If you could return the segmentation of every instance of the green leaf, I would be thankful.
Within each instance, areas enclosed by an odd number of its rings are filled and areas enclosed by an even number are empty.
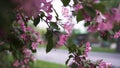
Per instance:
[[[40,20],[40,18],[42,17],[38,16],[34,19],[34,26],[37,26],[39,24]]]
[[[56,22],[50,22],[50,25],[52,29],[56,29],[59,30],[59,28]]]
[[[36,50],[32,50],[33,53],[36,53]]]
[[[77,48],[75,44],[71,45],[68,47],[69,51],[69,53],[71,53],[76,52],[76,48]]]
[[[101,36],[104,41],[110,40],[109,39],[109,37],[110,35],[108,31],[106,31],[104,35]]]
[[[85,12],[90,16],[92,17],[92,18],[96,16],[96,12],[95,9],[92,8],[92,7],[85,5],[84,8]]]
[[[79,2],[77,0],[73,0],[75,6],[77,3]]]
[[[98,10],[102,12],[103,13],[104,13],[106,9],[105,7],[106,6],[101,3],[95,3],[94,5],[93,3],[93,8]]]
[[[78,23],[80,21],[83,20],[83,15],[81,10],[79,10],[77,16],[76,17]]]
[[[8,36],[9,40],[10,38],[9,43],[13,45],[13,48],[17,49],[22,47],[24,44],[22,41],[23,40],[21,40],[17,37],[15,33],[12,33],[8,34]]]
[[[1,52],[5,50],[9,50],[10,49],[10,45],[9,45],[5,43],[6,44],[1,45],[0,48],[0,52]]]
[[[55,46],[53,42],[53,31],[51,30],[47,30],[46,37],[48,43],[47,44],[46,51],[47,53],[51,51],[54,46]]]
[[[78,68],[78,65],[75,63],[74,62],[71,66],[71,68]]]
[[[120,0],[108,0],[110,1],[105,0],[101,0],[101,4],[102,2],[106,7],[107,5],[107,9],[110,9],[114,7],[114,8],[118,6],[120,4]]]
[[[70,2],[70,0],[61,0],[64,6],[67,6]]]
[[[86,22],[84,25],[85,27],[90,25],[90,22]]]
[[[40,12],[40,18],[43,19],[41,18],[45,17],[45,13],[44,12]]]
[[[6,10],[4,10],[0,11],[0,29],[3,28],[9,30],[10,29],[12,25],[11,25],[14,20],[16,19],[16,15],[12,12],[13,11],[8,9],[8,11],[6,7]]]
[[[78,54],[76,55],[82,55],[83,54],[81,50],[79,48],[78,50]]]

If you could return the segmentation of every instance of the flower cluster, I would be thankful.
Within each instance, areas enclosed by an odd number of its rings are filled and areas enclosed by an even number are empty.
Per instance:
[[[23,47],[23,52],[22,52],[24,57],[22,57],[24,58],[20,60],[16,60],[13,64],[14,67],[17,68],[19,67],[24,68],[29,68],[29,62],[34,61],[34,56],[33,58],[32,51],[31,50],[26,48],[27,47]]]
[[[3,6],[2,9],[5,11],[0,11],[0,20],[5,20],[1,22],[7,22],[10,24],[6,24],[6,25],[10,25],[12,26],[8,28],[8,26],[2,29],[0,29],[0,46],[4,44],[4,43],[8,43],[9,45],[9,47],[5,49],[7,49],[12,52],[12,54],[16,60],[15,61],[12,65],[16,68],[29,68],[29,62],[33,61],[34,59],[32,53],[35,52],[38,47],[39,44],[42,44],[42,39],[38,31],[37,33],[32,27],[28,26],[28,23],[30,20],[33,21],[33,25],[36,26],[40,23],[38,22],[45,23],[48,25],[47,31],[45,37],[48,43],[47,44],[46,52],[48,52],[54,47],[57,45],[65,45],[68,49],[69,53],[71,54],[68,59],[66,63],[70,60],[70,58],[73,58],[73,63],[72,63],[68,66],[71,68],[98,68],[96,67],[103,68],[108,68],[112,65],[110,63],[106,63],[102,61],[92,62],[91,60],[87,59],[88,57],[88,52],[90,52],[92,48],[91,47],[90,42],[86,42],[86,39],[85,41],[83,40],[79,42],[81,43],[77,45],[73,43],[72,36],[72,30],[74,26],[73,21],[74,23],[73,18],[76,18],[77,22],[83,20],[85,21],[85,25],[88,26],[88,32],[95,33],[99,33],[100,35],[100,37],[105,37],[110,35],[110,30],[113,31],[114,35],[114,38],[119,38],[120,34],[119,28],[115,29],[117,23],[118,25],[120,21],[120,6],[119,4],[118,8],[112,8],[109,12],[105,12],[100,9],[102,7],[104,8],[100,0],[72,0],[74,4],[70,5],[71,0],[61,0],[61,2],[63,2],[64,7],[62,7],[62,16],[63,20],[59,19],[59,14],[57,14],[56,10],[53,8],[52,3],[53,0],[9,0],[8,5],[7,6]],[[10,20],[6,18],[10,18],[12,15],[9,15],[9,12],[12,12],[13,14],[13,16],[16,16],[16,20],[12,20],[12,24],[8,21]],[[62,26],[65,32],[64,34],[60,33],[59,25],[60,26]],[[52,13],[52,12],[56,14],[56,16],[54,17],[56,20],[57,21],[52,21],[53,16]],[[14,8],[9,7],[9,6],[11,3],[13,7],[14,5]],[[2,0],[0,3],[2,3],[7,2]],[[9,9],[4,9],[6,8],[11,8]],[[3,13],[8,13],[6,14],[1,14]],[[43,21],[45,22],[40,22]]]
[[[59,40],[57,44],[60,45],[64,45],[68,38],[68,35],[61,35]]]
[[[18,46],[22,48],[18,48],[19,51],[16,51],[17,52],[19,52],[19,56],[21,55],[21,57],[17,57],[16,56],[16,60],[13,65],[13,66],[17,68],[19,67],[24,68],[29,68],[29,62],[33,61],[34,59],[32,53],[32,52],[37,51],[35,50],[39,47],[37,46],[42,43],[42,39],[41,38],[40,33],[36,32],[32,27],[24,25],[27,23],[23,22],[20,18],[19,20],[15,20],[17,21],[13,24],[14,32],[16,35],[20,40],[21,43],[23,43]],[[18,55],[17,53],[14,55]],[[15,51],[14,51],[13,51],[14,54]]]
[[[33,16],[34,17],[38,17],[36,16],[40,14],[40,11],[45,11],[49,16],[49,13],[53,12],[52,11],[51,7],[52,8],[51,2],[53,1],[41,0],[25,0],[27,1],[21,0],[12,0],[15,5],[16,3],[17,7],[15,8],[19,10],[19,12],[23,12],[25,16],[32,17]]]
[[[107,63],[102,61],[101,63],[100,61],[99,68],[110,68],[111,67],[111,63]]]
[[[86,47],[84,53],[85,57],[89,56],[86,54],[91,51],[91,47],[89,42],[86,42]]]
[[[115,40],[116,39],[120,37],[120,31],[116,32],[114,35]]]
[[[69,12],[70,10],[68,8],[64,7],[62,7],[62,14],[65,19],[66,24],[65,22],[63,25],[64,30],[65,29],[66,34],[63,34],[59,36],[58,46],[59,45],[63,45],[66,44],[64,43],[68,41],[66,40],[70,37],[74,24],[72,22],[71,14]]]
[[[81,9],[83,9],[83,5],[81,4],[76,4],[73,8],[75,9],[73,10],[77,12]]]

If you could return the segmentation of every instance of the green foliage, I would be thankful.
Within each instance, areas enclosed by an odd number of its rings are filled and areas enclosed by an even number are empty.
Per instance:
[[[115,49],[106,48],[100,47],[92,47],[92,51],[95,52],[102,52],[111,53],[115,53]]]
[[[70,0],[61,0],[61,1],[65,7],[66,6],[70,3]]]
[[[12,64],[14,60],[11,54],[7,51],[3,51],[1,52],[0,53],[0,58],[1,56],[0,61],[0,67],[3,68],[13,68],[12,65]]]
[[[100,3],[96,3],[92,5],[94,9],[96,9],[102,12],[103,14],[105,12],[106,8],[104,5],[105,4]]]
[[[0,28],[3,28],[7,30],[8,32],[8,28],[9,30],[13,21],[13,20],[17,19],[15,17],[15,12],[13,12],[14,6],[14,4],[9,0],[1,0],[0,3]]]
[[[95,9],[92,8],[92,7],[85,5],[84,8],[85,12],[90,16],[92,17],[92,18],[96,16],[96,12]]]
[[[42,20],[44,16],[45,18],[45,13],[44,12],[40,12],[40,15],[39,15],[35,18],[33,22],[35,23],[33,23],[35,27],[36,26],[40,23],[40,18]]]
[[[82,10],[79,10],[77,15],[76,18],[77,22],[81,21],[82,19],[83,21],[83,17]]]
[[[106,6],[107,6],[107,9],[111,9],[110,8],[116,7],[120,4],[120,0],[108,0],[110,1],[106,0],[101,0],[102,3]]]
[[[59,30],[60,29],[57,24],[56,22],[50,22],[50,26],[52,30],[53,29]]]
[[[11,51],[14,57],[19,60],[20,59],[24,59],[22,51],[23,47],[26,46],[26,48],[31,50],[32,52],[36,52],[36,50],[33,50],[31,46],[31,43],[37,41],[36,43],[40,43],[38,41],[38,39],[34,40],[32,40],[39,36],[37,36],[36,37],[37,32],[35,35],[36,36],[35,38],[31,38],[34,36],[30,36],[32,32],[34,33],[34,31],[28,33],[24,30],[24,29],[28,30],[25,28],[29,25],[23,25],[27,23],[26,22],[24,15],[24,10],[26,9],[23,9],[23,12],[19,10],[21,9],[16,7],[19,7],[15,5],[18,5],[16,4],[11,3],[11,0],[1,0],[0,5],[0,10],[1,8],[0,15],[0,28],[4,29],[7,34],[6,36],[7,36],[5,41],[3,40],[1,40],[5,42],[6,43],[10,42],[8,46],[6,45],[0,47],[0,51],[7,50]],[[49,28],[47,30],[46,37],[47,43],[46,50],[47,54],[49,52],[56,46],[57,42],[60,39],[58,38],[60,35],[59,30],[60,30],[58,26],[59,24],[57,23],[58,21],[61,22],[59,18],[59,16],[54,8],[52,8],[52,4],[44,3],[44,5],[46,8],[46,10],[42,9],[39,9],[44,11],[40,13],[38,17],[34,18],[34,23],[33,23],[35,27],[39,24],[40,21],[42,21],[46,22]],[[86,0],[85,1],[81,0],[73,0],[74,4],[74,5],[82,3],[81,4],[83,5],[83,9],[78,11],[77,15],[76,16],[77,23],[78,22],[84,19],[83,16],[84,11],[91,19],[92,17],[91,21],[96,18],[96,9],[101,11],[103,14],[106,9],[110,9],[108,8],[107,8],[102,4],[104,3],[108,5],[113,5],[108,7],[110,7],[117,6],[114,3],[118,3],[116,4],[118,5],[120,2],[119,0],[114,1],[112,0],[108,3],[104,1],[100,1],[103,3],[96,3],[91,5],[90,1]],[[75,58],[76,56],[80,58],[79,56],[83,55],[84,50],[85,46],[84,47],[86,40],[81,39],[80,44],[77,45],[73,42],[74,36],[72,38],[71,36],[65,45],[68,49],[70,54],[71,54],[66,62],[67,65],[68,63],[71,58]],[[51,22],[53,21],[47,22],[46,21],[43,17],[45,17],[45,19],[47,19],[47,15],[51,14],[51,10],[50,12],[49,9],[54,10],[54,11],[56,14],[55,19],[56,17],[56,22]],[[16,20],[17,13],[18,14],[20,14],[23,19],[19,20],[22,21],[24,21],[24,24],[20,24],[20,26],[14,25],[12,22]],[[115,33],[113,33],[106,31],[104,36],[101,34],[103,33],[98,31],[99,35],[105,40],[108,40],[110,35]],[[67,5],[68,7],[71,0],[61,0],[61,1],[66,8]],[[78,66],[77,64],[73,63],[71,66],[71,68],[77,68]],[[22,39],[21,36],[21,34],[23,34],[27,35]],[[85,26],[89,26],[91,22],[89,23],[86,23]],[[12,30],[12,25],[15,26],[16,26],[16,30],[14,30],[14,26]],[[85,63],[86,65],[82,67],[88,67],[87,63]],[[119,30],[119,27],[118,27],[114,30]],[[27,40],[28,41],[24,40],[27,36]],[[85,62],[81,60],[80,62],[83,62],[83,65],[84,63]],[[50,68],[50,64],[48,67],[45,67],[46,68]],[[64,25],[62,24],[60,23],[60,25]],[[17,10],[13,9],[16,8]],[[22,6],[23,8],[25,7],[23,6]],[[79,7],[78,5],[77,8]],[[42,66],[43,66],[43,64],[41,65]],[[40,2],[42,2],[41,0]],[[49,3],[51,3],[50,1]],[[18,23],[17,21],[16,23]],[[45,64],[47,63],[43,63]],[[54,68],[53,66],[52,68]],[[92,0],[91,1],[92,3]],[[51,7],[48,7],[49,6]],[[46,13],[46,16],[45,14]],[[69,30],[69,27],[68,28]]]
[[[104,35],[101,35],[101,38],[106,41],[109,39],[110,35],[110,34],[107,30]]]
[[[53,42],[53,30],[49,30],[48,28],[46,35],[47,43],[46,51],[47,53],[52,50],[52,49],[55,45]]]
[[[71,68],[78,68],[78,65],[74,63],[71,65]]]
[[[78,2],[77,1],[77,0],[73,0],[75,6]]]
[[[37,16],[34,20],[34,26],[37,26],[39,24],[40,20],[40,16]]]
[[[84,25],[85,27],[90,25],[90,22],[86,22]]]
[[[66,68],[65,65],[56,64],[56,63],[49,62],[38,60],[37,60],[35,64],[34,63],[33,67],[30,68]]]
[[[1,45],[0,48],[0,52],[4,51],[5,50],[9,50],[10,46],[7,44],[3,44],[5,45]]]

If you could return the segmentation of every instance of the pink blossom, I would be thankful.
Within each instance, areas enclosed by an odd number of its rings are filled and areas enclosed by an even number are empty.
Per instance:
[[[37,59],[33,56],[31,56],[30,59],[31,61],[35,61]]]
[[[85,21],[90,22],[91,21],[91,17],[85,12],[84,11],[83,16]]]
[[[89,32],[93,33],[97,31],[98,26],[96,25],[91,25],[93,26],[89,26],[87,30]]]
[[[64,17],[68,17],[69,15],[69,9],[64,7],[62,9],[62,14]]]
[[[120,30],[114,34],[114,38],[116,39],[120,37]]]
[[[120,3],[118,7],[119,8],[113,8],[112,10],[114,15],[112,16],[114,16],[114,20],[117,22],[120,22]]]
[[[35,16],[35,17],[40,13],[39,10],[40,6],[39,8],[40,4],[41,1],[39,0],[25,0],[27,1],[21,0],[13,0],[14,3],[17,3],[18,7],[24,12],[24,14],[28,16],[28,17]]]
[[[32,31],[33,29],[29,26],[25,29],[28,31]]]
[[[23,52],[25,57],[30,57],[32,54],[31,50],[26,48],[23,48]]]
[[[26,36],[28,35],[24,34],[20,34],[22,35],[20,37],[25,40],[27,39]]]
[[[102,22],[98,24],[98,28],[97,29],[101,31],[108,31],[112,29],[113,27],[114,26],[110,23],[106,23]]]
[[[88,52],[91,51],[91,49],[90,42],[87,42],[86,45],[86,50],[84,50]]]
[[[119,10],[115,8],[114,7],[115,12],[114,13],[114,19],[116,22],[120,22],[120,10]]]
[[[88,55],[86,54],[90,51],[91,51],[92,48],[91,47],[89,42],[86,42],[86,47],[84,53],[84,54],[87,58]]]
[[[12,0],[15,5],[16,3],[18,9],[19,8],[22,12],[23,10],[23,13],[29,17],[34,16],[32,17],[37,17],[37,15],[41,12],[39,11],[43,10],[47,13],[50,13],[51,7],[51,1],[49,2],[46,1],[48,0]]]
[[[44,42],[39,38],[38,37],[37,41],[40,45],[41,44]]]
[[[100,0],[93,0],[95,4],[96,3],[100,3]]]
[[[24,61],[24,62],[26,65],[29,61],[29,59],[25,58]]]
[[[113,24],[112,21],[111,21],[108,19],[114,20],[110,18],[112,18],[112,16],[108,14],[103,15],[100,11],[97,11],[97,18],[96,16],[95,20],[98,24],[97,30],[100,31],[108,31],[112,29],[113,28]],[[103,21],[107,20],[106,21],[106,22]],[[110,16],[110,17],[109,18],[109,16]]]
[[[106,68],[106,63],[105,62],[101,62],[99,65],[99,68]]]
[[[72,32],[72,27],[73,29],[74,24],[70,23],[65,23],[64,26],[65,31],[69,34]]]
[[[18,60],[16,60],[13,64],[14,67],[18,67],[20,64]]]
[[[38,48],[38,44],[40,44],[36,42],[32,42],[32,46],[31,44],[33,50],[36,50]]]
[[[111,63],[106,63],[106,68],[109,68],[113,65]]]
[[[59,41],[58,40],[58,45],[64,45],[68,38],[68,35],[61,35]]]
[[[103,22],[106,18],[101,12],[97,10],[96,13],[97,11],[97,17],[95,19],[97,23],[99,23]]]
[[[47,20],[51,20],[52,19],[52,15],[48,15],[47,18]]]
[[[78,4],[74,6],[74,10],[77,11],[83,8],[82,4]]]
[[[21,24],[20,22],[20,26],[23,31],[26,32],[26,27],[23,21]]]
[[[46,1],[48,0],[43,0],[43,2],[41,2],[40,9],[44,11],[49,15],[52,11],[52,5],[51,4],[52,0],[48,2]]]
[[[102,62],[99,64],[99,68],[110,68],[111,64],[111,63]]]
[[[106,17],[107,22],[111,23],[112,25],[114,21],[114,16],[111,14],[107,13],[103,15]]]

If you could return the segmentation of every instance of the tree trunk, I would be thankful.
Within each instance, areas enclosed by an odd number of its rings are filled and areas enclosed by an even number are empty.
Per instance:
[[[120,53],[120,36],[117,40],[116,52]]]

